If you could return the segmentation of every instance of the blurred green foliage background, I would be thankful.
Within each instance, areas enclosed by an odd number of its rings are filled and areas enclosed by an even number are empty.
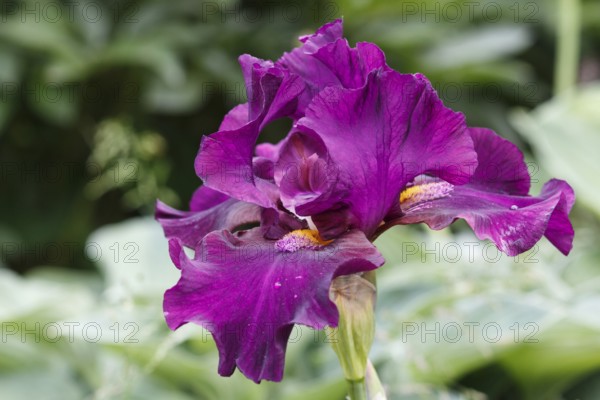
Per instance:
[[[238,374],[227,380],[216,375],[217,356],[211,338],[197,326],[170,333],[162,320],[161,294],[178,279],[159,226],[151,218],[156,198],[183,209],[199,183],[192,166],[201,136],[215,131],[226,111],[246,98],[237,58],[242,52],[273,60],[298,43],[296,37],[342,15],[349,41],[373,41],[384,49],[390,65],[401,72],[427,74],[448,106],[464,112],[470,125],[491,127],[524,149],[536,188],[553,176],[570,181],[579,197],[572,215],[577,236],[572,256],[562,257],[546,241],[519,259],[501,256],[485,243],[472,246],[477,239],[459,223],[452,232],[434,233],[420,229],[398,228],[377,241],[389,262],[379,273],[378,331],[372,356],[391,399],[600,399],[600,251],[598,247],[600,199],[600,1],[581,1],[581,31],[577,72],[578,89],[553,98],[556,49],[565,32],[558,31],[559,1],[341,0],[274,1],[3,0],[0,4],[0,224],[0,399],[85,399],[343,399],[346,385],[324,334],[298,328],[290,346],[284,383],[253,385]],[[269,126],[261,139],[275,142],[288,130],[289,123],[279,121]]]

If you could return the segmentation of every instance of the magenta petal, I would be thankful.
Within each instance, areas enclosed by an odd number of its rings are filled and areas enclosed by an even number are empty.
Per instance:
[[[260,120],[260,128],[278,118],[291,115],[297,107],[298,96],[304,91],[304,84],[299,77],[272,62],[259,59],[246,54],[239,58],[245,78],[248,100],[248,121]]]
[[[260,226],[263,232],[264,238],[276,240],[279,239],[290,231],[304,229],[308,229],[308,225],[305,220],[301,220],[288,212],[274,209],[264,209],[262,213]]]
[[[359,43],[356,48],[350,48],[347,41],[342,38],[342,21],[337,20],[320,28],[315,34],[302,38],[303,45],[286,54],[276,63],[246,55],[239,58],[247,88],[248,102],[231,110],[222,123],[219,131],[203,139],[195,163],[196,172],[206,185],[239,200],[251,202],[266,208],[276,208],[278,192],[272,181],[255,175],[252,160],[260,130],[270,122],[281,117],[301,118],[306,107],[315,95],[329,85],[355,88],[364,86],[369,73],[377,68],[387,69],[383,52],[371,43]],[[279,145],[264,144],[256,149],[256,155],[273,161],[277,160]]]
[[[190,211],[203,211],[216,206],[224,202],[230,197],[222,193],[214,190],[206,186],[202,185],[194,192],[190,201]]]
[[[364,86],[369,73],[378,68],[389,69],[385,62],[385,55],[377,46],[371,43],[358,43],[356,48],[351,48],[346,39],[342,37],[342,21],[338,20],[324,26],[313,35],[301,38],[304,44],[281,57],[276,63],[302,78],[307,88],[300,97],[298,107],[295,116],[299,117],[303,116],[306,108],[312,99],[316,95],[323,89],[330,86],[337,86],[347,88],[358,88]]]
[[[574,236],[574,230],[569,218],[569,213],[573,206],[575,199],[575,195],[573,190],[565,181],[552,179],[543,186],[541,196],[547,196],[560,191],[561,197],[548,222],[545,233],[545,237],[558,249],[567,256],[572,248]]]
[[[312,56],[321,48],[342,38],[343,30],[341,19],[325,25],[312,35],[301,37],[300,40],[303,44],[299,47],[294,49],[290,52],[283,55],[278,62],[280,64],[309,82],[313,83],[317,80],[322,87],[333,84],[337,81],[334,75],[318,60]]]
[[[311,216],[312,220],[317,227],[322,238],[327,239],[334,238],[344,233],[348,228],[348,227],[353,225],[353,221],[352,216],[349,210],[349,207],[341,202],[331,204],[333,205],[327,210]],[[368,236],[372,242],[375,238],[372,236]],[[310,204],[305,207],[310,207]]]
[[[304,85],[298,77],[281,68],[275,66],[270,62],[261,60],[245,55],[240,58],[246,80],[249,100],[248,105],[235,108],[229,113],[222,125],[226,129],[204,137],[195,161],[195,169],[198,176],[203,180],[205,185],[239,200],[254,203],[263,207],[275,207],[277,200],[277,189],[271,180],[258,176],[254,172],[255,166],[253,162],[254,148],[261,130],[266,124],[275,119],[289,115],[297,108],[298,97],[304,89]],[[248,122],[240,126],[247,111]]]
[[[195,162],[196,173],[203,180],[205,185],[239,200],[253,203],[265,207],[273,207],[277,200],[277,189],[273,182],[254,176],[253,150],[258,134],[259,121],[253,121],[237,130],[231,131],[222,131],[203,137],[198,155]]]
[[[288,137],[281,146],[279,158],[276,164],[274,178],[279,187],[281,200],[285,207],[299,215],[314,215],[327,210],[338,178],[337,166],[331,159],[321,138],[312,132],[303,133],[295,132]],[[323,204],[328,206],[323,209],[318,208]]]
[[[346,39],[340,39],[321,48],[315,53],[313,57],[320,62],[321,67],[318,74],[316,73],[311,74],[311,78],[307,80],[316,86],[322,88],[329,86],[325,81],[321,82],[319,80],[324,76],[330,75],[331,77],[327,79],[333,82],[337,86],[353,89],[364,86],[370,72],[376,69],[389,69],[386,64],[384,52],[374,44],[365,42],[359,43],[356,48],[350,48]]]
[[[540,195],[536,197],[508,195],[484,190],[480,187],[470,185],[454,186],[442,181],[428,180],[414,188],[419,193],[401,204],[404,215],[394,223],[408,224],[424,222],[433,229],[442,229],[449,225],[457,218],[462,218],[469,224],[479,239],[490,239],[502,251],[511,256],[519,254],[532,248],[544,235],[564,254],[568,254],[572,247],[574,232],[568,217],[574,200],[574,194],[570,186],[564,181],[552,180],[545,184]]]
[[[219,127],[219,131],[225,131],[234,130],[240,128],[244,125],[249,122],[249,107],[248,103],[244,103],[236,106],[228,112],[221,123]]]
[[[207,188],[195,193],[191,203],[192,211],[187,212],[174,209],[157,200],[155,217],[162,227],[166,238],[178,238],[186,247],[195,248],[205,235],[213,231],[225,229],[232,230],[245,224],[259,222],[261,217],[261,208],[251,203],[245,203],[225,196],[224,200],[217,195],[204,198],[202,203],[200,194],[214,192]]]
[[[343,33],[343,23],[342,19],[337,19],[325,24],[318,29],[314,34],[302,36],[298,39],[304,44],[304,50],[309,52],[314,51],[327,43],[332,42],[342,37]]]
[[[395,209],[384,229],[396,223],[406,224],[424,222],[434,229],[441,229],[449,225],[457,218],[464,218],[479,238],[492,240],[500,250],[510,255],[520,254],[534,246],[544,235],[564,254],[568,254],[572,247],[574,232],[568,216],[574,201],[574,192],[565,181],[552,180],[545,184],[540,195],[536,197],[528,196],[530,179],[522,154],[517,147],[491,130],[480,128],[468,128],[478,155],[478,164],[468,184],[455,187],[447,182],[429,177],[421,177],[414,182],[414,187],[409,187],[401,198],[400,207]]]
[[[329,300],[329,289],[332,279],[337,275],[355,273],[374,269],[383,264],[383,258],[360,231],[352,231],[326,246],[316,249],[305,248],[292,252],[278,250],[274,241],[262,239],[260,227],[239,235],[233,235],[225,230],[207,235],[196,251],[195,259],[190,260],[177,242],[173,244],[174,263],[181,265],[181,280],[165,294],[164,303],[165,318],[170,328],[175,329],[188,322],[199,324],[212,332],[219,351],[219,374],[230,376],[237,366],[244,375],[258,383],[263,379],[277,381],[282,380],[286,345],[294,324],[302,324],[318,329],[338,324],[337,306]]]
[[[482,128],[469,128],[468,130],[473,140],[474,145],[478,158],[478,165],[476,171],[470,179],[469,184],[473,186],[479,186],[489,190],[516,195],[528,195],[530,187],[530,177],[522,153],[514,144],[498,135],[493,130]]]
[[[336,195],[330,196],[326,204],[321,204],[321,210],[344,201],[355,220],[353,225],[370,236],[397,202],[402,188],[417,176],[425,173],[440,177],[454,183],[466,183],[478,164],[472,141],[466,130],[463,115],[445,108],[428,81],[421,77],[380,70],[372,73],[363,88],[353,90],[331,87],[323,90],[313,101],[307,111],[306,116],[296,124],[301,131],[318,135],[322,140],[339,172]]]
[[[275,144],[266,142],[256,145],[255,152],[256,156],[262,157],[270,160],[274,162],[277,161],[282,143],[282,142]]]

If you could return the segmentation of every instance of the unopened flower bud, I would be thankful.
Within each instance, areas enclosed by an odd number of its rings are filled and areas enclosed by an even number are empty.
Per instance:
[[[358,274],[337,277],[333,282],[330,289],[330,298],[337,306],[339,313],[339,323],[337,328],[328,328],[332,334],[332,346],[340,361],[346,380],[351,381],[362,381],[365,377],[369,350],[373,342],[375,323],[374,310],[376,295],[376,289],[374,284]]]

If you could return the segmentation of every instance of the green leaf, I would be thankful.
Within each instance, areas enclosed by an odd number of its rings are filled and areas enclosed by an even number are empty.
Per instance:
[[[130,299],[140,297],[156,302],[162,302],[162,293],[177,282],[179,275],[178,270],[173,266],[168,253],[168,242],[164,237],[160,225],[152,218],[147,217],[134,219],[121,223],[100,228],[89,237],[86,247],[90,258],[97,261],[100,268],[106,278],[108,290],[111,297]]]
[[[600,149],[600,115],[596,106],[600,103],[600,84],[596,83],[582,88],[577,91],[552,100],[540,106],[533,111],[528,113],[522,110],[517,110],[511,114],[511,120],[520,133],[524,135],[531,143],[542,167],[552,175],[566,180],[574,187],[578,202],[582,203],[600,215],[600,179],[597,174],[598,168],[597,149]]]
[[[475,31],[462,33],[440,41],[431,49],[425,53],[422,63],[426,65],[431,65],[438,69],[442,69],[466,65],[482,63],[498,60],[521,51],[530,46],[533,40],[531,33],[525,26],[493,26],[489,28],[480,28]]]

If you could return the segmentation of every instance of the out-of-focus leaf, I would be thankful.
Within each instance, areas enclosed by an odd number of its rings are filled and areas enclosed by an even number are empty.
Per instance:
[[[144,102],[149,110],[161,113],[181,113],[190,112],[197,108],[201,107],[203,102],[207,99],[204,91],[207,87],[207,83],[198,78],[190,79],[189,78],[184,81],[176,84],[166,84],[162,79],[157,79],[150,82],[144,90]]]
[[[175,284],[178,278],[178,271],[172,264],[168,255],[167,242],[164,238],[160,225],[153,218],[140,218],[130,220],[122,224],[105,226],[94,233],[88,240],[87,248],[89,257],[97,262],[106,278],[110,295],[119,298],[133,298],[138,297],[153,298]]]
[[[19,58],[14,53],[3,47],[0,47],[0,130],[0,135],[3,131],[3,128],[18,102],[20,95],[22,86],[21,81],[21,75],[20,71],[21,67]]]
[[[39,115],[54,124],[61,126],[67,126],[73,123],[77,117],[79,99],[72,89],[59,82],[54,82],[42,79],[33,82],[26,92],[26,99],[32,109],[36,110]]]
[[[316,381],[312,382],[310,386],[305,383],[301,385],[295,385],[291,384],[286,386],[285,388],[289,394],[283,394],[281,397],[282,400],[296,400],[311,399],[318,400],[341,399],[345,398],[347,391],[347,384],[342,378],[335,380],[330,380],[323,382]]]
[[[415,235],[405,229],[402,235],[399,230],[388,232],[376,242],[390,263],[380,271],[378,279],[378,326],[372,358],[379,363],[383,383],[392,382],[402,391],[407,392],[418,382],[426,391],[439,386],[445,386],[496,363],[507,371],[507,385],[521,391],[528,399],[540,398],[540,393],[553,397],[566,390],[577,378],[593,371],[600,365],[600,322],[596,316],[599,299],[594,294],[600,289],[600,270],[588,271],[587,286],[578,281],[573,286],[562,278],[564,269],[579,262],[578,256],[566,260],[545,240],[529,252],[516,258],[504,256],[491,244],[478,241],[470,235],[449,236],[445,234]],[[576,243],[575,254],[594,245],[583,242]]]
[[[62,282],[57,282],[36,278],[25,279],[6,269],[0,269],[0,321],[13,322],[43,322],[55,321],[80,310],[89,307],[93,299],[91,293],[84,287],[73,282],[69,284]]]
[[[66,364],[62,363],[58,363],[54,365],[41,368],[31,368],[30,370],[0,375],[0,396],[4,399],[37,399],[60,400],[79,400],[83,398],[84,394],[75,379],[73,379],[72,372]]]
[[[153,72],[159,77],[170,84],[179,84],[183,82],[185,78],[185,74],[183,67],[174,50],[168,47],[152,41],[146,38],[139,39],[131,38],[124,38],[106,48],[96,59],[94,63],[90,68],[101,69],[112,66],[131,66],[142,67]]]
[[[531,45],[533,38],[526,26],[493,26],[488,28],[480,28],[472,32],[466,32],[449,38],[438,43],[424,55],[423,64],[433,66],[440,69],[465,65],[494,61],[506,56],[523,50]]]
[[[566,392],[565,397],[569,399],[593,399],[600,398],[600,373],[596,372],[585,377],[573,387]]]
[[[0,24],[0,37],[7,41],[24,47],[35,52],[39,52],[68,60],[75,63],[83,64],[85,60],[84,54],[81,43],[77,42],[69,33],[65,18],[54,23],[46,18],[41,18],[40,12],[33,13],[23,22],[19,11],[17,15]],[[30,9],[36,10],[36,3],[32,1],[29,5]],[[39,10],[39,2],[37,6]]]
[[[600,181],[597,175],[600,165],[597,152],[600,147],[600,114],[597,109],[600,102],[600,84],[596,83],[545,103],[530,113],[520,110],[513,112],[511,120],[518,130],[531,142],[541,164],[551,175],[567,180],[574,188],[579,201],[600,215]]]

